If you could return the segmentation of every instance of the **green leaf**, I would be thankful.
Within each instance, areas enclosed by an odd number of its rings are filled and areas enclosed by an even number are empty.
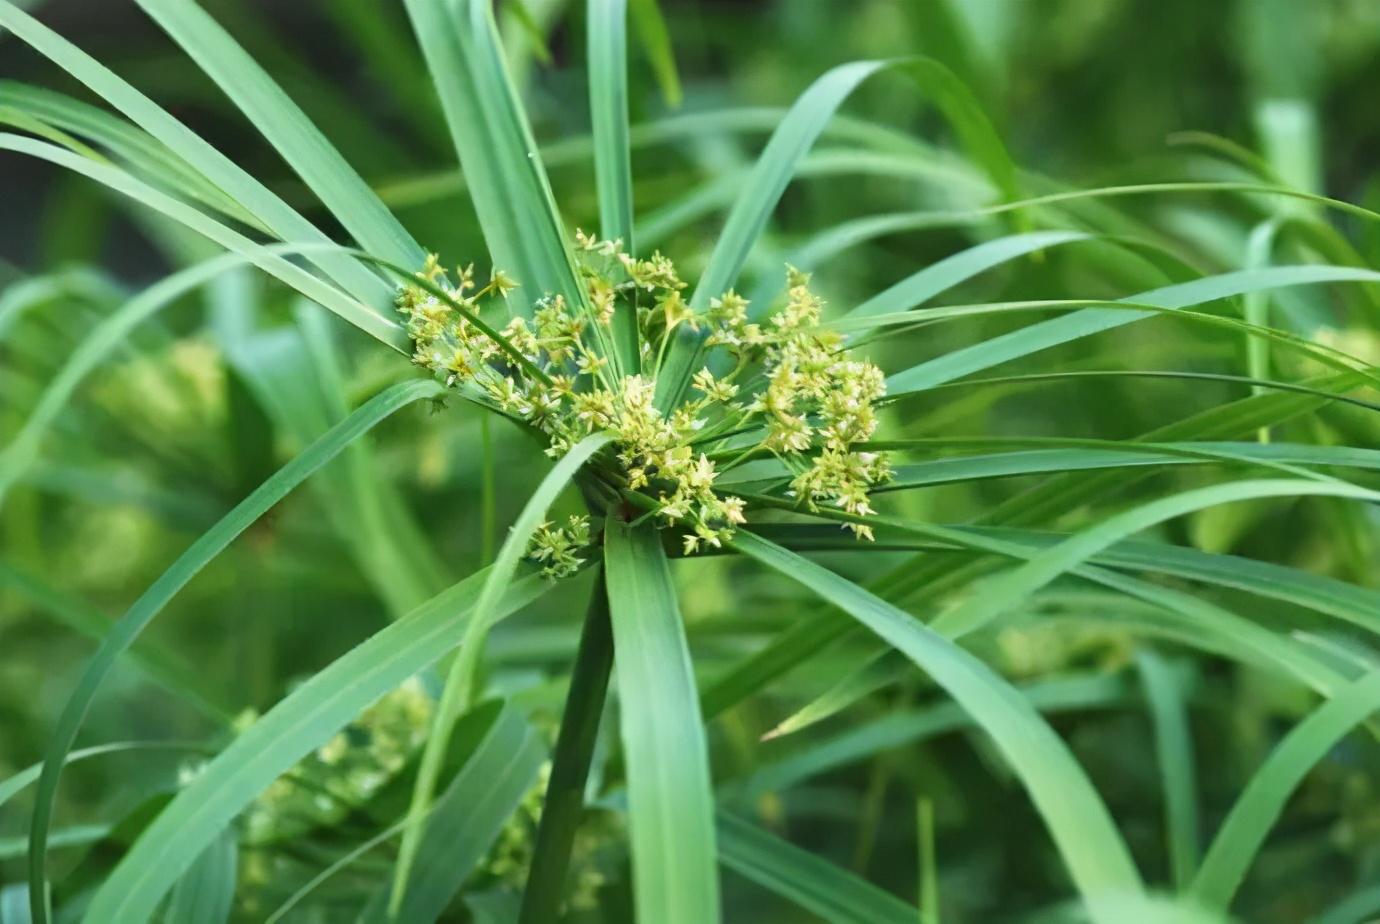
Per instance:
[[[235,538],[297,485],[374,425],[406,405],[441,393],[442,385],[431,380],[416,380],[399,384],[375,397],[276,473],[196,541],[112,626],[66,703],[49,742],[39,786],[31,829],[30,882],[38,892],[46,880],[45,842],[54,810],[60,771],[100,687],[117,659],[169,601]],[[47,922],[46,910],[33,908],[36,924]],[[188,863],[205,844],[187,857]]]
[[[792,734],[834,715],[843,709],[891,683],[900,676],[910,672],[912,666],[903,654],[887,649],[880,649],[846,674],[827,690],[779,723],[763,736],[765,740]]]
[[[921,391],[1041,350],[1128,324],[1153,315],[1116,309],[1091,309],[1034,324],[940,356],[888,377],[888,395],[893,397]],[[1147,304],[1167,309],[1179,309],[1222,299],[1289,286],[1335,282],[1380,282],[1380,273],[1369,270],[1334,266],[1289,266],[1230,272],[1169,286],[1127,297],[1124,301]]]
[[[628,139],[627,0],[590,0],[587,30],[589,36],[588,57],[590,105],[601,236],[607,240],[621,239],[629,253],[636,252],[632,236],[633,212],[630,149]]]
[[[765,760],[744,777],[725,782],[718,788],[721,800],[745,804],[768,794],[780,792],[831,771],[914,742],[922,742],[947,733],[973,727],[974,719],[954,702],[946,701],[911,709],[899,710],[812,742],[808,746],[776,759]],[[1015,689],[1037,710],[1044,713],[1082,712],[1125,708],[1133,700],[1123,677],[1104,674],[1073,674],[1021,685]]]
[[[256,218],[157,140],[118,117],[96,107],[54,91],[11,81],[0,81],[0,104],[39,119],[44,123],[78,135],[101,147],[144,179],[156,185],[162,183],[169,190],[210,206],[237,221],[267,231]]]
[[[610,515],[605,534],[606,577],[614,639],[623,749],[626,765],[637,920],[643,924],[711,924],[720,920],[719,889],[707,747],[696,695],[693,673],[668,564],[657,532],[650,527],[634,528]]]
[[[1084,772],[1062,741],[1020,694],[981,661],[904,612],[846,579],[746,531],[740,531],[732,542],[740,551],[803,585],[846,612],[891,645],[902,651],[933,678],[986,732],[1026,788],[1047,825],[1074,882],[1096,920],[1115,920],[1103,910],[1103,902],[1114,895],[1144,893],[1141,881],[1125,843]]]
[[[586,437],[569,450],[546,476],[529,499],[510,530],[488,574],[459,651],[448,674],[419,766],[409,812],[409,827],[405,830],[397,864],[389,911],[395,918],[402,907],[408,878],[426,829],[422,819],[430,807],[453,724],[473,703],[479,664],[487,632],[498,613],[497,606],[514,578],[531,538],[543,522],[550,507],[587,461],[612,440],[610,434],[596,433]]]
[[[664,102],[670,108],[675,109],[681,105],[682,91],[671,38],[658,0],[630,0],[629,8],[632,24],[644,51],[649,59]]]
[[[560,293],[574,306],[585,303],[566,244],[563,226],[527,120],[507,71],[488,0],[404,0],[416,36],[436,84],[467,183],[494,265],[511,274],[522,286],[509,295],[509,303],[518,313],[529,314],[534,301],[547,293]]]
[[[1147,629],[1212,653],[1268,668],[1331,697],[1348,679],[1309,646],[1186,593],[1083,565],[1074,565],[1074,574],[1153,605]],[[866,521],[878,526],[940,539],[1002,555],[1033,561],[1041,557],[1013,544],[975,536],[960,530],[875,516]],[[958,634],[971,628],[967,622],[950,618],[944,631]],[[846,522],[859,519],[821,509],[814,516]],[[945,568],[946,572],[963,576],[966,582],[976,578],[960,569]],[[1076,543],[1091,538],[1085,533],[1065,541]],[[999,588],[990,592],[1000,599],[1003,591]],[[1019,568],[1003,577],[1009,579]],[[989,589],[979,587],[979,595]],[[963,616],[974,615],[971,609]]]
[[[234,829],[226,829],[202,853],[178,882],[173,892],[165,917],[168,922],[195,922],[199,924],[218,924],[229,919],[233,907],[236,887],[238,842]]]
[[[333,511],[344,541],[353,545],[381,598],[388,602],[394,615],[399,616],[425,601],[451,582],[427,536],[401,498],[394,481],[379,469],[370,441],[362,438],[347,449],[343,458],[314,482],[328,496],[326,505]],[[287,381],[264,383],[277,399],[271,406],[306,405],[283,421],[283,430],[296,433],[303,445],[350,414],[347,399],[350,389],[343,358],[324,313],[301,300],[294,311],[300,336],[286,336],[287,351],[276,354],[286,368],[278,370]],[[319,403],[310,400],[309,395],[319,395]]]
[[[1246,461],[1295,465],[1353,467],[1365,470],[1380,469],[1380,451],[1352,447],[1278,443],[1265,444],[1221,441],[1183,442],[1159,444],[1103,442],[1101,443],[1104,448],[1068,449],[1038,449],[999,453],[951,456],[918,463],[897,465],[894,479],[878,489],[884,491],[1031,474],[1095,470],[1141,466],[1173,466]]]
[[[1282,813],[1290,796],[1306,776],[1341,740],[1380,707],[1380,673],[1368,673],[1322,705],[1290,731],[1251,778],[1214,839],[1190,888],[1190,895],[1209,910],[1226,910],[1269,832]]]
[[[236,105],[294,169],[362,248],[390,261],[420,269],[425,253],[361,178],[299,108],[243,48],[192,0],[138,0],[140,6],[163,27]]]
[[[1374,915],[1380,912],[1380,885],[1361,888],[1340,899],[1323,913],[1311,920],[1310,924],[1358,924],[1372,920]]]
[[[246,256],[257,266],[400,352],[409,349],[410,341],[399,325],[330,285],[201,212],[137,180],[120,169],[97,163],[50,144],[15,135],[0,133],[0,150],[10,150],[44,159],[101,183],[181,223],[230,251]],[[296,250],[304,253],[317,250],[339,251],[339,247],[326,241],[312,245],[296,245]],[[5,9],[0,0],[0,14]]]
[[[1217,485],[1166,496],[1114,516],[1069,538],[1036,556],[1012,571],[982,585],[959,604],[936,617],[932,624],[935,631],[953,637],[961,636],[982,627],[1025,600],[1032,592],[1079,565],[1117,541],[1169,519],[1217,505],[1239,501],[1277,497],[1327,496],[1380,501],[1380,494],[1353,485],[1284,479],[1260,479]]]
[[[1065,243],[1095,240],[1095,235],[1074,231],[1039,231],[1007,236],[979,244],[929,265],[858,305],[847,313],[847,317],[865,317],[913,309],[939,294],[989,269],[1025,255]]]
[[[590,0],[587,25],[589,86],[597,196],[599,204],[600,236],[608,240],[622,240],[628,253],[636,254],[633,232],[633,191],[628,119],[627,0]],[[617,368],[624,374],[634,374],[640,369],[636,307],[625,299],[616,305],[613,332]]]
[[[468,760],[425,815],[426,832],[421,841],[420,857],[407,884],[406,897],[395,920],[428,924],[438,919],[495,842],[504,825],[534,783],[546,755],[540,736],[515,710],[505,704]],[[361,917],[361,924],[381,924],[388,920],[389,885],[383,884]]]
[[[194,780],[183,789],[143,833],[98,890],[84,920],[93,923],[110,921],[145,922],[186,867],[261,791],[314,749],[318,748],[377,699],[433,663],[460,642],[486,576],[481,572],[447,589],[403,619],[388,626],[336,660],[288,695],[214,758]],[[497,612],[503,617],[517,611],[547,591],[550,585],[533,576],[513,584]]]
[[[1194,875],[1200,855],[1199,815],[1196,788],[1193,742],[1188,720],[1183,676],[1174,670],[1174,665],[1150,650],[1143,650],[1137,654],[1137,663],[1153,726],[1157,761],[1162,781],[1165,825],[1172,885],[1176,891],[1184,891]]]
[[[918,918],[917,909],[838,866],[797,847],[738,817],[721,811],[716,815],[720,857],[725,866],[833,924],[914,924]]]
[[[194,168],[286,242],[329,243],[329,239],[273,192],[127,82],[61,36],[46,27],[7,0],[0,0],[0,24],[80,81]],[[387,310],[392,297],[389,288],[373,273],[346,256],[323,253],[312,260],[349,294],[365,300],[378,311]]]
[[[68,753],[65,764],[69,764],[100,756],[135,751],[160,751],[203,753],[206,749],[206,745],[187,741],[126,741],[111,743],[75,750]],[[32,765],[0,782],[0,807],[4,806],[9,800],[39,779],[44,764]]]

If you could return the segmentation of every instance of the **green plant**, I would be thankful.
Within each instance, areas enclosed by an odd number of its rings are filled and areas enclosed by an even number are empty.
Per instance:
[[[180,590],[295,487],[320,470],[336,530],[395,621],[313,675],[246,728],[224,738],[102,877],[83,913],[91,921],[148,921],[164,906],[224,920],[237,876],[234,823],[280,781],[299,786],[340,757],[341,735],[374,703],[420,675],[435,699],[424,746],[404,748],[361,797],[371,845],[398,836],[397,861],[371,881],[366,920],[436,920],[471,881],[540,776],[545,747],[520,707],[485,678],[485,640],[507,616],[575,587],[590,593],[564,699],[517,921],[555,920],[585,812],[625,813],[636,920],[701,924],[721,918],[721,862],[817,916],[838,921],[914,920],[920,912],[881,887],[783,841],[742,816],[781,786],[750,775],[715,789],[706,724],[803,667],[828,664],[830,680],[773,727],[782,739],[891,689],[928,691],[921,735],[956,726],[977,728],[1037,810],[1082,914],[1095,921],[1222,919],[1274,821],[1306,773],[1380,706],[1370,652],[1291,631],[1294,611],[1312,611],[1300,626],[1345,624],[1365,645],[1380,626],[1374,591],[1305,570],[1133,537],[1187,517],[1203,530],[1242,531],[1205,513],[1273,502],[1327,511],[1338,531],[1368,536],[1356,513],[1380,494],[1339,474],[1380,468],[1380,457],[1336,437],[1372,433],[1375,404],[1358,392],[1380,381],[1354,336],[1330,344],[1270,321],[1269,300],[1294,287],[1332,285],[1350,317],[1374,321],[1378,281],[1328,215],[1376,221],[1373,211],[1291,187],[1249,162],[1213,179],[1070,190],[1016,168],[975,96],[945,66],[927,58],[849,63],[824,73],[780,119],[759,158],[728,190],[731,208],[691,286],[634,218],[624,1],[592,0],[587,11],[598,239],[571,231],[561,216],[486,0],[404,0],[495,270],[481,287],[468,267],[448,276],[326,138],[215,20],[188,0],[138,1],[252,122],[355,243],[348,248],[138,90],[14,5],[0,0],[0,24],[76,78],[125,118],[50,91],[10,89],[0,149],[41,158],[110,187],[230,252],[183,269],[109,312],[65,362],[0,458],[0,499],[36,467],[46,436],[78,385],[144,321],[188,291],[252,264],[301,297],[289,326],[239,331],[223,311],[226,356],[305,447],[200,536],[107,632],[84,674],[58,720],[41,768],[0,791],[38,782],[29,842],[29,914],[45,922],[58,784],[85,719],[117,661]],[[479,572],[445,582],[361,437],[405,406],[450,395],[501,416],[555,460]],[[789,256],[807,270],[871,237],[939,224],[970,228],[979,241],[832,315],[794,267],[777,311],[781,259],[736,291],[791,180],[833,156],[851,169],[941,171],[963,202],[832,227]],[[1146,887],[1142,857],[1045,711],[1135,699],[1122,680],[1091,676],[1048,687],[1013,683],[999,651],[1035,620],[1110,632],[1085,642],[1114,660],[1134,649],[1162,772],[1169,899]],[[1323,699],[1266,757],[1200,859],[1188,687],[1147,638],[1240,664]],[[1134,379],[1248,392],[1134,437],[1120,439],[951,434],[1009,389],[1092,384],[1109,392]],[[697,601],[672,576],[702,559],[788,594],[791,621],[707,682],[699,679],[681,611]],[[879,146],[811,153],[838,109],[863,82],[890,71],[938,109],[965,154],[949,155],[869,125],[853,130]],[[1121,196],[1227,196],[1257,230],[1251,265],[1218,272],[1183,240],[1108,204]],[[1150,369],[1058,349],[1132,325],[1187,343],[1250,344],[1246,361]],[[389,365],[354,410],[332,337],[312,302],[435,374]],[[924,487],[1022,475],[1049,476],[954,526],[913,498]],[[1014,265],[1031,273],[1023,298],[925,307],[984,272]],[[1040,262],[1079,247],[1093,298],[1038,298]],[[618,758],[595,754],[611,679],[617,692]],[[1077,664],[1083,652],[1072,634],[1052,641],[1054,668]],[[206,699],[146,652],[150,671],[181,695]],[[585,508],[555,525],[552,510],[573,483]],[[1031,356],[1048,365],[1001,377],[973,376]],[[1257,598],[1296,608],[1255,620]],[[1144,479],[1187,470],[1192,486]],[[762,769],[798,781],[818,770]],[[955,327],[982,335],[953,346]],[[917,363],[916,344],[944,347]]]

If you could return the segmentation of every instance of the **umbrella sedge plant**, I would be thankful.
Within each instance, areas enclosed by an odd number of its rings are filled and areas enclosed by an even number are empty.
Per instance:
[[[228,920],[236,891],[239,840],[333,824],[376,797],[394,810],[285,902],[271,920],[312,904],[318,884],[381,844],[397,842],[386,869],[373,869],[361,920],[416,922],[455,914],[477,869],[506,870],[514,885],[507,921],[556,921],[579,891],[597,908],[598,883],[576,870],[593,809],[622,816],[634,920],[650,924],[734,920],[719,875],[724,866],[812,914],[841,922],[936,919],[934,800],[920,793],[918,904],[771,833],[745,802],[812,773],[787,766],[716,782],[707,725],[804,666],[847,664],[773,730],[791,736],[889,689],[920,683],[941,725],[974,728],[1041,820],[1045,841],[1023,849],[1055,858],[1075,917],[1094,921],[1227,920],[1238,889],[1302,778],[1380,706],[1372,658],[1339,654],[1236,608],[1212,590],[1231,589],[1311,611],[1369,640],[1380,626],[1374,592],[1300,570],[1135,537],[1224,505],[1290,501],[1355,511],[1380,497],[1352,475],[1380,467],[1374,452],[1325,438],[1325,414],[1341,405],[1367,416],[1380,371],[1341,344],[1320,344],[1269,323],[1261,302],[1288,288],[1331,286],[1361,318],[1374,318],[1376,281],[1331,217],[1377,220],[1367,209],[1284,186],[1271,175],[1074,190],[1016,167],[976,98],[947,68],[925,57],[846,63],[824,73],[770,127],[769,141],[740,179],[708,254],[680,266],[644,238],[634,197],[625,0],[589,0],[586,27],[597,227],[579,231],[563,219],[486,0],[403,0],[420,66],[433,86],[483,236],[485,253],[448,253],[446,241],[418,241],[255,59],[191,0],[136,1],[247,118],[350,239],[336,242],[275,191],[100,62],[8,0],[0,0],[0,27],[85,86],[105,108],[33,86],[5,89],[0,151],[42,159],[112,190],[223,251],[114,306],[68,357],[0,457],[0,502],[37,467],[55,420],[85,378],[142,324],[187,292],[252,266],[301,298],[293,335],[330,407],[314,439],[196,539],[111,627],[85,625],[101,642],[56,721],[41,764],[0,786],[0,802],[33,785],[26,896],[31,921]],[[142,822],[113,866],[81,893],[51,874],[64,768],[106,752],[75,745],[115,663],[187,584],[302,482],[333,479],[344,533],[363,522],[382,535],[351,547],[394,621],[289,692],[262,716],[239,718],[171,798]],[[482,569],[436,594],[389,524],[399,517],[373,481],[364,436],[410,404],[449,401],[473,406],[522,435],[524,450],[550,467]],[[924,171],[943,161],[969,192],[966,205],[825,230],[785,261],[760,253],[775,209],[796,176],[831,164],[813,149],[855,89],[874,79],[915,94],[943,115],[954,152],[907,140],[892,156]],[[1133,377],[1232,385],[1245,395],[1132,438],[914,437],[926,401]],[[1170,645],[1249,666],[1317,701],[1267,754],[1204,846],[1184,688],[1158,650]],[[1062,707],[1140,708],[1142,686],[1164,787],[1164,881],[1143,872],[1162,865],[1134,843],[1046,712]],[[1104,677],[1073,687],[1017,685],[992,661],[990,639],[1043,606],[1085,626],[1101,621],[1138,639],[1138,688]],[[792,621],[720,671],[705,673],[687,636],[679,571],[716,557],[797,598]],[[1120,197],[1239,197],[1305,243],[1314,260],[1276,265],[1262,243],[1254,264],[1204,273],[1188,246],[1115,211]],[[561,672],[566,692],[552,746],[485,672],[490,630],[536,600],[559,601],[580,640]],[[853,304],[832,304],[811,267],[869,237],[929,223],[980,230],[977,242]],[[1196,335],[1250,345],[1245,369],[1085,369],[1059,349],[1134,324],[1165,337]],[[989,271],[1080,247],[1116,294],[927,307],[949,290]],[[350,408],[329,336],[316,305],[412,360],[414,370]],[[891,502],[932,485],[1020,475],[1045,479],[957,526]],[[1014,327],[934,356],[925,346],[934,330],[1013,318]],[[1189,469],[1212,474],[1189,489],[1133,492],[1150,474]],[[318,787],[323,801],[294,822],[281,807],[298,787]],[[1261,433],[1312,418],[1315,441],[1261,441]],[[181,696],[189,682],[152,659],[150,675]],[[243,363],[265,394],[289,385]],[[551,510],[573,490],[584,512],[558,517]]]

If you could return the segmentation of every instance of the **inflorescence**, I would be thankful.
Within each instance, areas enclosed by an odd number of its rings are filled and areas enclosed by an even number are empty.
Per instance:
[[[789,493],[814,511],[826,503],[859,518],[873,513],[868,492],[891,475],[886,455],[859,449],[877,430],[875,403],[886,394],[883,374],[872,362],[848,356],[840,333],[821,326],[822,300],[809,290],[809,275],[788,267],[786,303],[761,324],[750,319],[748,301],[731,290],[710,301],[707,311],[695,311],[685,297],[686,285],[670,261],[658,253],[643,261],[623,252],[619,241],[600,241],[577,232],[576,258],[584,286],[582,305],[571,305],[560,293],[540,297],[530,318],[514,317],[498,331],[482,321],[483,300],[501,297],[518,284],[498,270],[482,288],[475,283],[473,266],[456,271],[454,285],[433,255],[414,282],[400,287],[396,303],[415,345],[413,360],[478,399],[544,433],[551,457],[559,457],[591,432],[612,433],[618,466],[607,475],[621,490],[649,496],[652,516],[663,526],[682,529],[685,554],[721,546],[746,519],[747,501],[715,488],[722,473],[750,459],[775,456],[790,472]],[[657,405],[657,377],[674,334],[683,326],[702,335],[704,366],[694,374],[689,394],[669,410]],[[588,517],[572,517],[565,526],[544,525],[529,550],[551,576],[563,576],[577,570],[591,538]],[[622,310],[636,317],[638,369],[624,369],[619,361],[615,316]],[[859,538],[873,538],[869,525],[846,523]]]

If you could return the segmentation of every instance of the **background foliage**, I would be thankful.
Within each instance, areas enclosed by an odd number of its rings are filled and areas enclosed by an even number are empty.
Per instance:
[[[0,781],[39,761],[98,638],[198,537],[322,434],[377,394],[412,400],[250,525],[173,597],[98,695],[77,744],[148,742],[75,762],[63,775],[49,863],[59,915],[74,915],[175,791],[231,742],[253,754],[249,720],[437,593],[480,596],[477,582],[445,590],[487,564],[552,467],[525,435],[464,402],[384,389],[416,377],[404,358],[263,275],[241,266],[149,307],[150,319],[110,331],[112,352],[58,412],[30,457],[20,434],[77,346],[146,287],[218,251],[179,226],[48,162],[4,151],[0,178],[0,616]],[[1301,474],[1241,463],[1240,455],[1376,486],[1374,380],[1380,223],[1315,202],[1234,190],[1152,190],[972,214],[1002,198],[970,143],[904,75],[867,81],[826,126],[746,260],[739,289],[763,304],[781,293],[783,261],[805,267],[838,315],[953,253],[1035,229],[1094,234],[1098,240],[1054,240],[929,292],[924,306],[1122,297],[1233,270],[1305,264],[1336,267],[1341,282],[1199,297],[1193,307],[1278,329],[1270,341],[1225,324],[1155,318],[1057,346],[978,376],[1061,375],[1050,379],[926,388],[889,411],[883,436],[911,442],[881,513],[914,524],[990,527],[981,540],[1030,548],[1192,489]],[[785,516],[766,534],[925,620],[1011,592],[1010,611],[962,644],[1027,694],[1080,762],[1153,890],[1186,888],[1243,789],[1288,732],[1307,718],[1320,745],[1230,908],[1243,920],[1351,922],[1380,910],[1376,749],[1371,725],[1327,747],[1374,707],[1376,523],[1368,501],[1262,490],[1235,504],[1229,491],[1126,528],[1136,538],[1094,564],[1118,569],[1111,585],[1069,576],[1019,596],[955,536],[883,530],[869,554],[838,550]],[[844,62],[928,54],[969,87],[1013,159],[1024,197],[1143,184],[1269,184],[1377,208],[1374,87],[1380,76],[1380,7],[1366,1],[866,0],[859,2],[665,2],[631,1],[627,82],[637,250],[663,249],[692,280],[702,274],[767,136],[816,77]],[[754,653],[818,627],[825,605],[789,577],[815,573],[744,546],[745,555],[673,560],[671,569],[706,724],[726,920],[1077,920],[1068,869],[1002,744],[977,732],[930,677],[855,630],[787,660],[779,676],[735,688]],[[496,189],[470,190],[402,5],[349,0],[284,5],[222,0],[202,4],[282,86],[416,239],[451,262],[492,262],[474,204]],[[442,776],[456,805],[474,806],[480,782],[510,781],[482,803],[506,807],[423,842],[422,855],[473,875],[416,892],[408,919],[513,921],[535,838],[543,761],[556,742],[587,602],[602,580],[587,573],[554,593],[523,576],[494,607],[521,613],[492,627],[481,668],[486,700],[456,726]],[[399,684],[371,656],[336,668],[377,690],[341,713],[345,769],[317,751],[199,858],[164,910],[167,920],[263,920],[322,870],[402,818],[439,679],[430,676],[360,711]],[[206,75],[134,3],[30,2],[39,19],[129,80],[338,241],[353,238]],[[499,33],[567,230],[601,226],[593,155],[618,139],[592,140],[585,5],[531,0],[499,5]],[[584,814],[563,895],[574,921],[631,921],[635,899],[620,781],[635,748],[617,735],[621,685],[659,671],[621,662],[594,752],[594,808]],[[0,120],[23,134],[82,138],[119,164],[139,163],[138,142],[59,104],[50,90],[100,100],[12,35],[1,36]],[[891,374],[1055,315],[1007,312],[975,315],[873,340],[870,353]],[[397,841],[384,841],[301,900],[287,920],[339,920],[387,893]],[[27,789],[0,805],[0,922],[27,920],[24,855],[33,796]],[[1149,434],[1152,464],[1111,468],[1095,456]],[[1289,336],[1351,355],[1346,374],[1289,345]],[[226,205],[224,193],[183,176],[171,190],[188,201]],[[1269,389],[1231,376],[1305,384],[1324,396]],[[438,609],[430,644],[455,643]],[[551,509],[561,518],[582,508],[570,490]],[[1135,370],[1200,376],[1067,375]],[[1253,571],[1245,559],[1293,568]]]

